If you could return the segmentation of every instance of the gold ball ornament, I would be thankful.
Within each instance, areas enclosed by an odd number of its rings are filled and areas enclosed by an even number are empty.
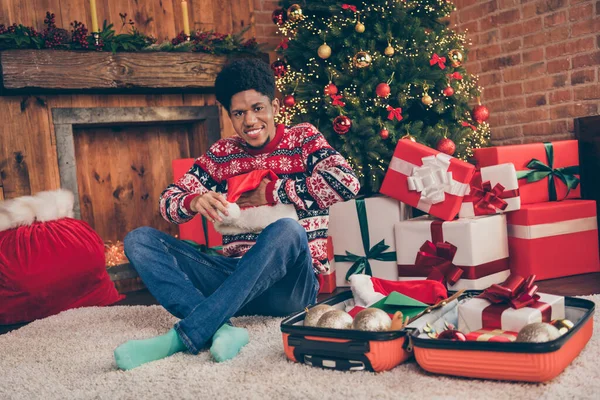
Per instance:
[[[393,46],[389,45],[385,48],[384,53],[385,55],[389,57],[391,57],[395,54],[395,50]]]
[[[302,9],[300,5],[298,4],[293,4],[288,8],[287,13],[288,19],[293,22],[297,22],[303,19],[304,17]]]
[[[351,329],[353,321],[353,318],[347,313],[343,311],[338,309],[334,309],[326,312],[322,315],[317,324],[318,327],[326,328],[339,329]]]
[[[318,56],[323,59],[326,59],[330,57],[332,52],[331,47],[324,43],[318,49]]]
[[[318,321],[323,315],[325,313],[334,309],[331,305],[321,304],[313,307],[307,310],[304,320],[304,326],[317,326]]]
[[[428,106],[432,104],[433,100],[428,94],[425,94],[422,98],[421,100],[423,104]]]
[[[392,321],[388,314],[383,310],[376,308],[366,308],[355,315],[352,325],[352,328],[357,330],[378,332],[379,331],[386,331],[390,328]]]
[[[358,33],[363,33],[365,30],[365,25],[363,23],[359,22],[355,25],[355,31]]]
[[[550,322],[551,325],[555,327],[559,330],[560,335],[563,335],[573,328],[574,326],[573,322],[567,319],[557,319],[559,320],[554,320]]]
[[[538,343],[546,342],[551,341],[557,339],[560,335],[559,330],[555,327],[548,323],[538,322],[536,323],[532,323],[527,325],[520,330],[515,341],[517,342]]]
[[[457,49],[452,49],[448,54],[449,61],[451,66],[455,68],[459,67],[462,64],[463,60],[463,55],[461,51]]]
[[[357,68],[364,68],[370,66],[372,61],[372,58],[369,53],[368,53],[364,51],[358,51],[353,58],[353,65]]]

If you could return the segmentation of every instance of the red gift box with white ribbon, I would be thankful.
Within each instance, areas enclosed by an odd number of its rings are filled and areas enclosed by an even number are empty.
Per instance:
[[[469,183],[475,172],[474,166],[458,159],[439,152],[433,149],[410,140],[399,140],[380,189],[382,193],[444,220],[452,220],[458,213],[462,203],[462,199],[469,187]]]
[[[521,210],[506,214],[508,226],[508,239],[511,271],[525,276],[535,274],[540,279],[548,279],[592,272],[600,272],[598,237],[598,229],[596,215],[596,202],[591,200],[566,200],[559,202],[540,203],[524,205]]]

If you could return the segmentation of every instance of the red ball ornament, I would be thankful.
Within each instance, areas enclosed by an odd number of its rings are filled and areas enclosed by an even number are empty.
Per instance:
[[[295,99],[293,95],[286,95],[283,100],[283,104],[288,107],[293,107],[295,104]]]
[[[381,129],[379,133],[380,137],[384,140],[388,139],[389,135],[389,131],[386,129]]]
[[[385,97],[389,96],[389,95],[391,91],[390,86],[386,83],[379,83],[376,88],[376,92],[377,96],[385,98]]]
[[[324,89],[324,93],[329,96],[334,95],[338,93],[338,89],[333,83],[329,83]]]
[[[271,64],[271,67],[274,72],[275,76],[280,77],[284,76],[287,71],[287,65],[281,60],[277,60]]]
[[[352,125],[352,122],[350,118],[346,116],[342,115],[340,115],[333,120],[333,128],[335,132],[341,135],[343,135],[347,133],[350,129]]]
[[[436,149],[439,151],[448,155],[452,155],[455,153],[456,147],[454,142],[450,139],[446,138],[442,138],[437,144]]]
[[[272,22],[278,25],[283,25],[287,19],[287,11],[283,9],[277,9],[273,11],[272,16]]]
[[[443,90],[443,94],[448,97],[452,96],[454,94],[454,90],[450,85]]]
[[[457,330],[451,329],[447,329],[439,334],[436,339],[443,339],[455,341],[466,341],[466,339],[465,335],[461,332]]]
[[[489,118],[490,114],[489,109],[485,106],[480,104],[476,106],[475,106],[472,112],[472,115],[473,119],[479,123],[486,121]]]

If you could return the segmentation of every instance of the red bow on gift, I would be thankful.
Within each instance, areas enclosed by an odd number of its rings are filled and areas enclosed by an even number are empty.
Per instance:
[[[515,274],[511,274],[507,280],[501,284],[494,284],[484,291],[479,297],[484,298],[494,304],[507,304],[516,309],[526,307],[536,302],[540,297],[537,293],[538,286],[534,284],[536,276],[531,274],[527,279]]]
[[[453,285],[459,280],[463,273],[463,270],[456,266],[452,262],[457,250],[457,247],[447,242],[439,242],[435,244],[428,240],[421,247],[417,255],[415,263],[416,267],[433,267],[427,279],[438,281],[445,284],[446,282]]]
[[[343,4],[342,7],[344,10],[348,10],[349,9],[354,12],[356,13],[357,11],[357,9],[355,5]]]
[[[463,125],[461,126],[466,127],[470,127],[474,132],[478,128],[473,125],[465,121],[464,121],[460,123]]]
[[[481,172],[477,172],[474,176],[470,183],[470,194],[464,197],[464,202],[472,202],[477,215],[482,215],[495,214],[498,208],[500,210],[505,210],[509,204],[501,198],[504,192],[505,187],[499,183],[498,183],[492,188],[490,181],[482,182]]]
[[[395,117],[398,121],[401,121],[403,118],[401,114],[402,110],[400,107],[396,108],[394,108],[388,105],[386,109],[389,113],[387,118],[392,121]]]
[[[463,77],[459,72],[455,72],[453,73],[448,75],[449,79],[463,80]]]
[[[330,97],[332,98],[333,102],[332,104],[335,106],[345,107],[345,102],[341,101],[343,95],[338,95],[332,94]]]
[[[434,53],[430,61],[430,65],[432,66],[436,64],[442,69],[445,69],[446,66],[445,65],[446,59],[447,58],[438,56],[437,53]]]

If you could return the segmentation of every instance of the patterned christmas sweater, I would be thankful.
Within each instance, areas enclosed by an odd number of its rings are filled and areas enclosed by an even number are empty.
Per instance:
[[[329,271],[326,247],[329,216],[329,207],[335,203],[352,199],[359,192],[360,184],[352,169],[344,158],[330,146],[322,134],[312,124],[304,123],[292,127],[277,125],[276,136],[262,149],[252,149],[239,137],[221,139],[211,146],[207,153],[197,159],[192,167],[184,176],[164,190],[160,198],[160,212],[164,219],[177,224],[186,222],[193,218],[195,214],[190,208],[190,203],[197,196],[212,190],[226,195],[228,178],[255,170],[270,169],[280,178],[270,182],[266,188],[267,201],[271,204],[294,204],[299,222],[306,231],[316,274]],[[235,257],[243,255],[256,241],[258,233],[223,235],[223,255]]]

